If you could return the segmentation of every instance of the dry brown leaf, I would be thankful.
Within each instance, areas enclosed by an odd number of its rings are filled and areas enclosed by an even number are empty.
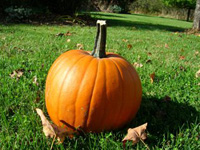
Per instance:
[[[126,39],[122,39],[123,42],[128,42],[128,40]]]
[[[41,68],[44,68],[44,64],[43,65],[42,63]]]
[[[200,77],[200,70],[198,70],[195,75],[197,79],[198,78]]]
[[[195,56],[196,56],[200,53],[198,51],[195,51]]]
[[[43,113],[41,109],[37,108],[36,107],[36,111],[39,116],[40,116],[42,123],[43,127],[43,131],[46,137],[54,138],[52,137],[56,136],[56,134],[54,129],[51,124],[46,118]]]
[[[36,107],[36,111],[39,116],[40,116],[42,123],[43,127],[43,131],[46,137],[48,138],[51,137],[49,138],[54,138],[56,137],[59,143],[62,143],[64,141],[65,137],[69,135],[73,135],[74,131],[70,131],[70,132],[68,131],[64,128],[59,127],[54,124],[51,124],[46,118],[43,113],[41,109],[37,108]]]
[[[15,78],[18,79],[23,75],[24,71],[24,69],[16,69],[18,70],[14,70],[10,75],[11,78]]]
[[[166,42],[165,44],[165,48],[169,48],[169,46]]]
[[[151,63],[153,61],[149,59],[145,62],[147,63]]]
[[[184,60],[185,58],[185,56],[179,56],[180,61],[181,60]]]
[[[143,67],[143,65],[139,63],[135,62],[133,65],[134,67],[139,68]]]
[[[73,34],[68,31],[63,35],[67,36],[71,36]]]
[[[175,36],[176,35],[180,32],[174,32]]]
[[[83,48],[83,44],[79,44],[79,43],[75,46],[80,50],[84,49]]]
[[[153,54],[150,52],[148,52],[147,55],[150,56]]]
[[[154,81],[155,76],[155,72],[154,71],[151,75],[150,73],[150,80],[152,84]]]
[[[33,79],[33,84],[36,84],[38,87],[39,83],[37,81],[37,76],[34,76]]]
[[[61,37],[65,35],[64,33],[57,33],[56,36]]]
[[[66,36],[71,36],[73,34],[69,32],[71,31],[67,31],[66,33],[58,33],[55,35],[59,37]]]
[[[42,99],[38,96],[38,98],[37,96],[34,102],[37,103]]]
[[[125,149],[125,145],[127,141],[132,141],[133,143],[133,145],[139,142],[140,141],[142,141],[144,144],[144,141],[147,137],[147,135],[145,131],[146,131],[147,127],[147,123],[146,123],[142,125],[134,128],[129,128],[128,131],[127,135],[126,135],[122,141],[123,142],[123,146]],[[147,146],[146,144],[145,146]]]
[[[16,75],[17,74],[15,70],[10,74],[11,79],[12,77],[13,79]]]
[[[128,49],[131,49],[132,47],[131,43],[130,45],[129,43],[127,46]]]
[[[179,67],[180,71],[186,71],[186,68],[182,66]]]

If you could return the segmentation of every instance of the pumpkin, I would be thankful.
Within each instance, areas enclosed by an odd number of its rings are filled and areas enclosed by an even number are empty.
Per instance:
[[[119,55],[113,53],[105,52],[106,38],[106,25],[105,21],[97,21],[97,34],[94,48],[92,52],[81,50],[71,50],[64,53],[58,57],[51,67],[47,75],[45,93],[46,108],[51,119],[57,126],[64,127],[70,130],[70,127],[75,128],[80,128],[85,132],[98,132],[116,129],[121,127],[132,120],[136,114],[140,106],[142,91],[141,82],[139,77],[132,65]],[[70,126],[66,126],[67,123]]]

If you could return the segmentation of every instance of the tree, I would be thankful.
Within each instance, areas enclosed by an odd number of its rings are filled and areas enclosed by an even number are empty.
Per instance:
[[[120,7],[121,9],[121,13],[127,13],[129,11],[129,7],[130,3],[134,1],[135,0],[90,0],[91,4],[92,2],[93,8],[94,6],[97,10],[104,11],[109,11],[111,7],[112,8],[114,6],[118,6],[118,8]]]
[[[78,10],[83,3],[87,3],[87,0],[44,0],[40,2],[43,2],[44,6],[47,6],[51,12],[58,14],[68,14],[70,15],[74,14],[77,10],[78,12]]]
[[[200,31],[200,0],[197,0],[196,5],[196,7],[194,15],[193,28],[195,30]]]
[[[187,18],[186,20],[189,21],[190,13],[191,13],[191,9],[195,9],[196,0],[163,0],[164,4],[167,6],[179,8],[183,8],[188,9]]]
[[[0,0],[0,13],[4,11],[7,8],[12,6],[15,7],[38,9],[48,9],[50,12],[58,14],[65,14],[72,15],[77,11],[78,11],[82,4],[84,3],[88,3],[88,0],[53,0],[18,0]]]

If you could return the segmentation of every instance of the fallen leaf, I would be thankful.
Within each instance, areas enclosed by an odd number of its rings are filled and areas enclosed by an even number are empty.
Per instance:
[[[165,48],[169,48],[169,46],[166,42],[165,44]]]
[[[197,79],[198,78],[200,77],[200,70],[198,70],[195,75]]]
[[[150,52],[148,52],[147,55],[150,56],[153,54]]]
[[[18,79],[23,75],[24,71],[24,69],[16,69],[18,70],[14,70],[10,75],[11,78],[15,78]]]
[[[59,127],[54,124],[51,124],[46,118],[43,113],[41,109],[37,108],[36,107],[36,111],[39,116],[40,116],[42,123],[43,127],[43,131],[46,137],[49,138],[49,137],[52,138],[57,138],[58,142],[61,143],[63,142],[66,136],[70,136],[74,134],[74,131],[67,131],[67,129]]]
[[[128,40],[126,39],[122,39],[123,42],[128,42]]]
[[[173,33],[176,35],[179,33],[177,32]]]
[[[65,35],[64,33],[57,33],[56,36],[61,37]]]
[[[182,37],[181,33],[180,35],[179,33],[178,37]]]
[[[145,62],[147,63],[151,63],[153,61],[149,59]]]
[[[145,131],[146,131],[147,127],[147,123],[146,123],[142,125],[134,128],[129,128],[128,131],[127,135],[126,135],[122,141],[123,143],[123,148],[125,149],[126,142],[128,141],[132,141],[133,143],[133,145],[139,142],[140,141],[142,141],[144,144],[144,141],[147,137],[147,135]]]
[[[73,34],[68,31],[63,35],[67,36],[71,36]]]
[[[49,137],[52,138],[55,136],[56,136],[55,130],[54,129],[50,122],[47,120],[43,113],[41,109],[37,108],[36,107],[36,111],[39,116],[40,116],[42,123],[43,127],[43,131],[45,135],[45,136],[49,138]]]
[[[67,39],[67,42],[70,42],[71,40],[72,39]]]
[[[180,61],[181,60],[184,60],[185,58],[185,56],[179,56]]]
[[[36,84],[38,87],[39,83],[37,81],[37,76],[34,76],[33,79],[33,84]]]
[[[44,68],[44,64],[43,65],[42,63],[41,68]]]
[[[198,51],[195,51],[195,56],[196,56],[200,53]]]
[[[182,71],[186,71],[186,68],[182,66],[181,66],[178,68]]]
[[[196,84],[199,86],[200,86],[200,83]]]
[[[84,49],[83,48],[83,44],[77,44],[76,47],[80,50]]]
[[[132,47],[131,43],[130,45],[129,43],[127,46],[128,49],[131,49]]]
[[[151,75],[150,73],[150,80],[152,84],[154,81],[155,76],[155,72],[154,71]]]
[[[68,31],[65,33],[58,33],[55,35],[59,37],[66,36],[71,36],[73,34]]]
[[[37,103],[42,99],[40,97],[36,97],[35,101],[33,102]]]
[[[139,68],[143,67],[143,65],[139,63],[135,62],[133,65],[134,67]]]

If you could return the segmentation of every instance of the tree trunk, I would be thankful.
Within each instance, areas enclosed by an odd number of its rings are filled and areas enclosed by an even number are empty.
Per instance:
[[[191,9],[189,8],[188,7],[187,18],[186,20],[189,21],[191,12]]]
[[[200,31],[200,0],[197,0],[196,5],[196,7],[194,15],[193,28],[195,30]]]

